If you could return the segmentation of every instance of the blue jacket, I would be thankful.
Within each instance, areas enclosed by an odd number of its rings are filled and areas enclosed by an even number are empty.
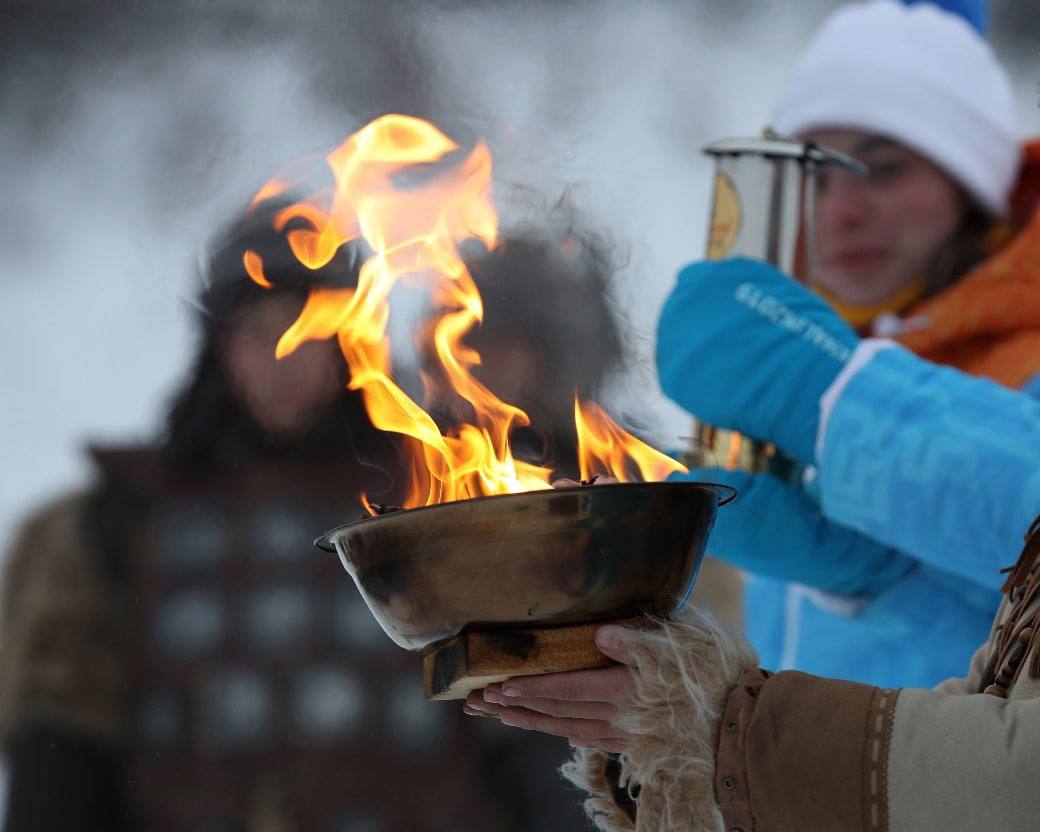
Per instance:
[[[1014,550],[1040,505],[1040,406],[993,383],[929,364],[900,349],[879,353],[843,391],[827,425],[820,460],[820,495],[825,515],[886,545],[898,545],[914,552],[914,568],[873,596],[860,597],[822,591],[774,578],[749,575],[746,596],[747,632],[765,667],[790,668],[889,687],[933,685],[964,670],[974,650],[987,638],[999,597],[1001,557]],[[961,470],[961,487],[923,490],[920,479],[929,459]],[[1008,500],[1005,490],[982,479],[996,469],[1019,485],[1011,490],[1022,499]],[[953,404],[964,418],[952,423],[941,406]],[[900,431],[910,418],[920,423],[918,431]],[[1024,388],[1034,396],[1040,389],[1040,380],[1036,379]],[[971,470],[972,454],[981,454],[985,463]],[[920,459],[919,466],[907,466],[906,459]],[[863,471],[863,459],[869,459],[871,470]],[[822,574],[815,583],[829,584]]]
[[[826,677],[842,678],[890,688],[907,687],[929,688],[946,678],[963,674],[975,650],[986,640],[999,600],[998,592],[921,566],[873,599],[832,595],[798,584],[749,574],[745,594],[747,635],[759,654],[762,666],[779,669],[796,669]]]

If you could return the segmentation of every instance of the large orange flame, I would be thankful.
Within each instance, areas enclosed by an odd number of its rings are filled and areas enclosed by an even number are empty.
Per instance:
[[[284,231],[295,258],[312,270],[327,265],[342,245],[362,239],[372,253],[361,267],[356,289],[313,288],[300,315],[278,341],[276,356],[285,357],[307,340],[336,337],[350,371],[350,388],[361,391],[370,418],[376,428],[410,437],[413,446],[411,484],[405,508],[489,495],[550,488],[552,470],[514,459],[508,438],[513,427],[530,424],[525,411],[501,400],[470,372],[481,357],[461,342],[468,331],[482,319],[483,308],[479,292],[458,251],[463,240],[477,239],[491,249],[497,242],[498,218],[491,199],[492,161],[488,148],[480,142],[467,154],[428,121],[401,115],[386,115],[366,125],[325,158],[336,182],[331,194],[322,190],[278,212],[274,228]],[[473,407],[475,418],[443,435],[431,417],[393,381],[387,332],[390,293],[396,283],[410,274],[425,279],[440,315],[429,329],[433,350],[452,389]],[[632,462],[644,479],[659,479],[683,467],[618,428],[597,404],[575,405],[584,479],[598,472],[629,482]],[[248,275],[257,282],[269,286],[259,255],[247,250],[242,258]],[[254,204],[286,191],[283,180],[273,179],[253,199]]]

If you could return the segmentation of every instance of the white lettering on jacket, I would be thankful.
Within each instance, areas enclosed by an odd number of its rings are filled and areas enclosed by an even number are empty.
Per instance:
[[[777,326],[788,330],[840,362],[846,362],[851,354],[849,349],[819,325],[789,309],[782,301],[771,295],[766,294],[751,283],[743,283],[736,288],[735,299]]]

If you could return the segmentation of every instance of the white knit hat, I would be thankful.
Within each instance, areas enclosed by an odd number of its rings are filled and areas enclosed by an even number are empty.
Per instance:
[[[781,134],[795,136],[814,129],[848,127],[885,135],[925,156],[951,176],[988,211],[997,216],[1007,213],[1009,195],[1019,168],[1021,154],[1010,82],[986,41],[962,18],[926,3],[908,6],[889,0],[874,0],[839,8],[824,21],[792,75],[772,116],[772,126]]]

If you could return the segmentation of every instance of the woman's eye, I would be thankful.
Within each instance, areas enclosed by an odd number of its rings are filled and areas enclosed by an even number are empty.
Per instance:
[[[891,161],[867,162],[869,170],[864,178],[854,174],[838,173],[837,176],[852,176],[851,182],[861,181],[883,183],[893,180],[904,174],[909,167],[908,162],[897,160]],[[816,176],[816,187],[817,195],[824,195],[833,183],[834,175],[822,169]]]
[[[879,163],[870,163],[868,176],[872,180],[879,181],[894,178],[903,172],[907,166],[901,162],[881,162]]]

